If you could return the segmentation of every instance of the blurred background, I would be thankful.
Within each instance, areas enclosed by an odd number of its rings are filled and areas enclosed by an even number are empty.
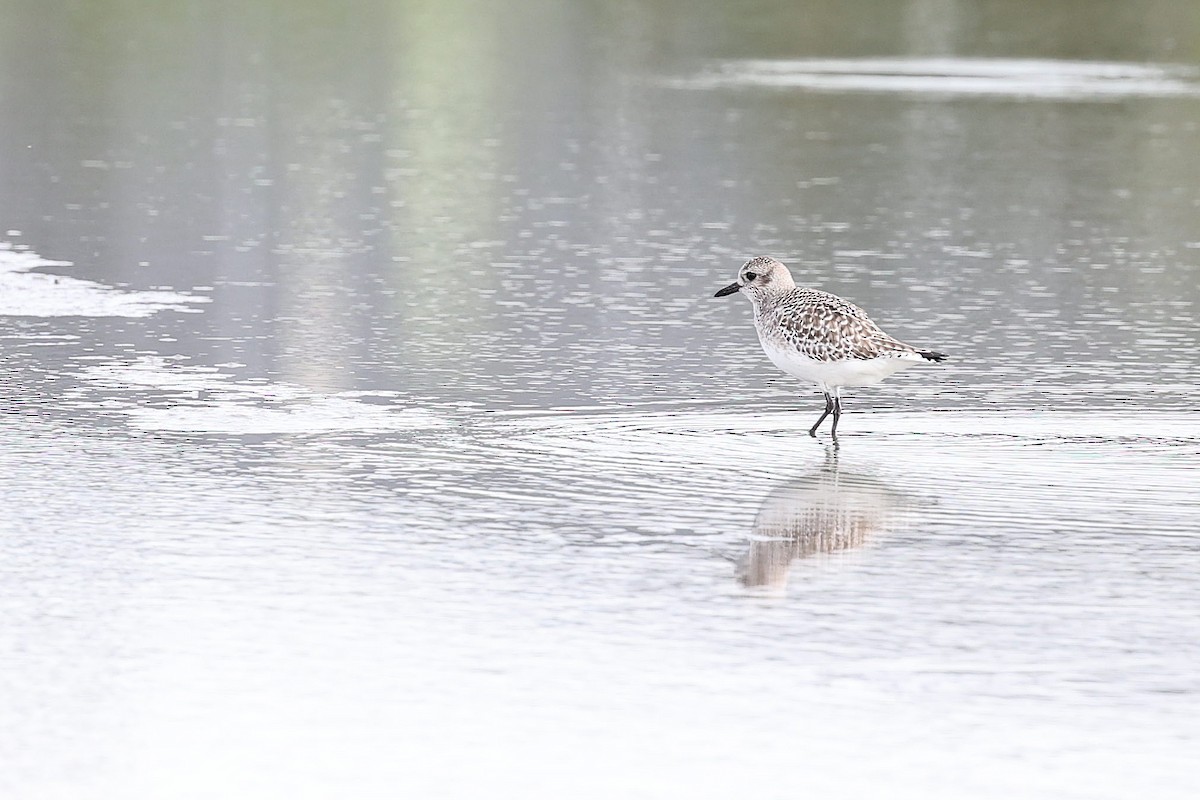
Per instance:
[[[76,265],[71,274],[129,287],[167,286],[209,294],[205,314],[130,331],[97,323],[96,347],[169,334],[173,352],[326,389],[395,388],[428,399],[539,407],[653,398],[720,398],[807,393],[760,358],[743,302],[708,300],[746,258],[763,252],[799,268],[803,280],[854,299],[897,336],[952,353],[958,362],[929,403],[1044,402],[1013,382],[1072,382],[1129,401],[1155,385],[1183,387],[1200,364],[1193,325],[1200,251],[1197,89],[1200,13],[1188,2],[1006,2],[616,3],[67,3],[54,6],[7,1],[0,27],[0,217],[14,242]],[[760,87],[736,80],[743,61],[888,56],[1005,58],[990,94],[962,93],[951,80],[912,92],[877,79],[860,92]],[[1015,58],[1183,65],[1182,79],[1071,83],[1049,100],[1028,95],[1062,80],[1052,67],[1026,75]],[[872,390],[861,394],[886,406],[896,390]],[[728,81],[705,84],[696,77],[724,69]],[[905,392],[929,381],[905,375]]]
[[[1196,390],[1200,374],[1200,5],[1190,0],[938,0],[507,2],[192,2],[0,0],[0,616],[0,795],[16,798],[644,797],[1195,798],[1200,730],[1200,511]],[[751,255],[784,260],[799,280],[858,302],[890,333],[951,359],[848,394],[840,450],[805,435],[822,406],[817,393],[778,373],[760,352],[744,297],[712,298]]]

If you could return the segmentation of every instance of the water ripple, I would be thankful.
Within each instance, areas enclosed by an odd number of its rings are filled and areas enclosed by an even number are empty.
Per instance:
[[[1188,66],[1051,60],[987,58],[876,58],[860,59],[742,60],[722,62],[693,76],[662,81],[669,87],[689,89],[760,87],[842,93],[847,92],[878,92],[973,96],[992,96],[1055,100],[1099,100],[1132,97],[1200,97],[1199,71]]]

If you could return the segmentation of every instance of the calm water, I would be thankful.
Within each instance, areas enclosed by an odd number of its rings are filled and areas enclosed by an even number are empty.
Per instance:
[[[1195,410],[1200,371],[1200,16],[1189,2],[1114,3],[1098,16],[1084,3],[903,2],[756,3],[742,8],[633,0],[619,3],[362,3],[352,11],[310,4],[252,3],[183,7],[3,2],[0,36],[0,661],[0,794],[20,798],[648,797],[1193,798],[1200,790],[1200,418]],[[821,408],[820,396],[775,372],[757,347],[744,298],[712,299],[748,256],[783,258],[802,280],[854,299],[897,337],[949,353],[952,361],[849,394],[838,450],[805,434]]]

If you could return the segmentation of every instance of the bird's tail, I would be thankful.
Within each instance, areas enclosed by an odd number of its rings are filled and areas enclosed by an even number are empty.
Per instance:
[[[929,361],[936,362],[943,362],[947,357],[946,355],[938,352],[931,351],[919,350],[917,354]]]

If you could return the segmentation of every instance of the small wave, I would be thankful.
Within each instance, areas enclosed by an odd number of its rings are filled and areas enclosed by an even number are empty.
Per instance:
[[[214,368],[178,365],[160,357],[143,357],[129,364],[93,366],[84,369],[81,376],[111,393],[104,409],[126,416],[134,428],[151,431],[226,434],[315,434],[337,432],[379,432],[441,428],[451,424],[443,417],[427,409],[363,402],[366,392],[320,393],[298,385],[278,382],[258,383],[240,381]],[[164,392],[170,401],[155,406],[144,402],[146,391]],[[111,392],[122,389],[130,404],[122,403],[119,395],[114,405]]]
[[[877,58],[869,59],[740,60],[720,62],[692,76],[666,79],[660,83],[669,87],[685,89],[707,89],[759,87],[841,93],[852,92],[909,93],[969,96],[999,96],[1059,100],[1118,99],[1128,97],[1200,97],[1200,71],[1188,66],[1028,59],[947,58]]]

